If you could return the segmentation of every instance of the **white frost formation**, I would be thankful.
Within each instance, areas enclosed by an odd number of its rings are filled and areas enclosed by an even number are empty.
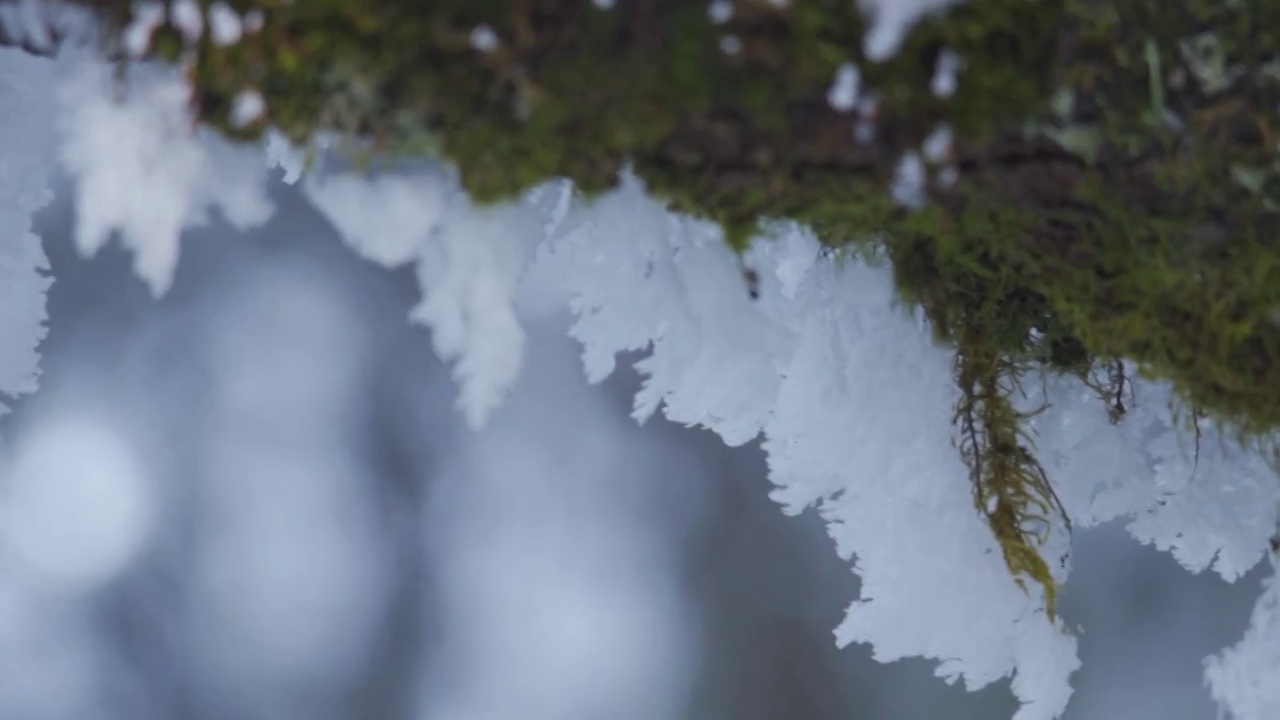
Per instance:
[[[63,168],[75,181],[77,205],[76,243],[82,255],[93,256],[115,233],[134,254],[136,271],[156,296],[164,294],[172,283],[179,254],[179,240],[182,230],[204,224],[215,207],[231,225],[242,230],[265,223],[274,211],[265,191],[266,168],[257,149],[234,145],[195,124],[191,110],[191,90],[177,70],[148,66],[137,67],[120,83],[106,65],[85,62],[69,70],[67,82],[60,88],[61,159]]]
[[[519,314],[568,306],[588,377],[596,382],[613,372],[620,351],[646,352],[636,366],[645,378],[633,414],[641,422],[659,410],[676,423],[709,427],[734,446],[763,435],[777,501],[789,512],[816,505],[841,555],[853,563],[864,589],[835,635],[840,643],[869,642],[882,661],[917,655],[938,660],[937,675],[976,689],[1008,675],[1023,705],[1016,720],[1048,720],[1062,714],[1070,695],[1069,675],[1078,667],[1074,639],[1046,618],[1041,596],[1023,593],[1009,577],[995,539],[974,511],[966,473],[951,442],[950,410],[955,397],[948,351],[935,345],[921,319],[895,306],[891,270],[865,258],[830,255],[803,229],[779,223],[742,260],[728,250],[714,226],[670,213],[633,179],[587,204],[562,183],[550,183],[520,201],[482,210],[457,192],[453,180],[434,169],[371,180],[341,175],[308,179],[307,192],[357,252],[386,266],[415,262],[424,298],[411,317],[431,328],[438,353],[452,363],[461,387],[460,407],[473,427],[484,423],[520,373],[525,339]],[[0,294],[0,392],[33,390],[36,344],[43,331],[44,258],[29,231],[30,214],[47,199],[51,115],[62,138],[60,161],[76,185],[79,248],[90,255],[116,233],[134,253],[138,273],[158,295],[172,284],[181,233],[217,208],[237,227],[264,223],[270,214],[261,148],[232,147],[192,127],[189,90],[175,74],[143,66],[117,86],[101,65],[75,64],[60,90],[60,113],[42,91],[54,70],[11,53],[0,54],[0,110],[7,134],[0,136]],[[1141,401],[1120,427],[1111,427],[1093,395],[1069,383],[1052,381],[1044,389],[1053,407],[1035,420],[1039,449],[1068,510],[1080,526],[1128,516],[1133,536],[1170,552],[1193,572],[1210,568],[1235,580],[1262,557],[1275,526],[1279,482],[1256,455],[1206,441],[1196,468],[1168,407],[1169,389],[1162,384],[1138,382]],[[1274,670],[1276,584],[1273,580],[1243,641],[1208,665],[1207,678],[1224,705],[1242,720],[1269,717],[1275,699],[1250,681]],[[904,7],[880,2],[879,24],[901,15]],[[747,293],[747,274],[758,277],[757,299]],[[925,10],[941,3],[904,3]]]
[[[38,237],[32,233],[32,215],[50,200],[49,180],[55,155],[55,134],[49,129],[48,119],[53,113],[52,99],[47,90],[54,74],[50,64],[27,56],[17,50],[0,49],[0,167],[0,415],[7,413],[6,396],[32,392],[37,388],[38,368],[38,345],[46,333],[45,294],[52,281],[47,274],[48,262]]]
[[[576,318],[570,333],[583,344],[584,369],[592,382],[609,376],[620,352],[645,351],[636,366],[646,380],[635,401],[634,418],[643,421],[661,409],[673,422],[712,428],[731,446],[763,436],[778,500],[789,513],[815,505],[826,519],[840,555],[854,562],[864,591],[836,633],[839,643],[867,642],[884,662],[915,655],[938,660],[937,675],[976,689],[1012,674],[1014,693],[1024,702],[1017,720],[1047,720],[1063,713],[1070,696],[1069,676],[1079,666],[1073,638],[1047,619],[1039,594],[1026,595],[1010,578],[993,535],[973,510],[967,474],[952,444],[951,410],[955,397],[949,351],[934,344],[923,320],[895,306],[891,270],[867,259],[826,254],[808,231],[780,223],[741,260],[725,246],[716,227],[670,213],[630,177],[619,188],[585,204],[566,183],[548,183],[518,202],[482,211],[455,197],[441,216],[432,200],[417,217],[391,230],[366,217],[364,228],[342,231],[367,256],[378,241],[406,256],[410,245],[418,247],[419,275],[427,297],[416,316],[431,323],[441,354],[455,359],[469,421],[480,422],[517,376],[523,336],[516,312],[541,314],[566,305]],[[1278,483],[1260,456],[1217,443],[1207,425],[1198,463],[1193,464],[1189,439],[1170,410],[1168,386],[1135,379],[1140,401],[1119,427],[1113,427],[1092,391],[1065,381],[1049,381],[1042,391],[1052,408],[1035,419],[1040,451],[1068,510],[1080,527],[1129,516],[1132,535],[1171,553],[1192,572],[1211,568],[1233,581],[1260,560],[1275,522]],[[1063,578],[1070,560],[1061,530],[1043,550]],[[758,277],[756,300],[747,291],[746,270]],[[359,219],[350,215],[334,222],[341,228]],[[372,226],[382,228],[378,237],[360,235]],[[475,388],[490,390],[480,403]]]
[[[1229,712],[1233,720],[1271,720],[1280,716],[1280,560],[1273,559],[1273,576],[1268,579],[1253,612],[1250,625],[1243,639],[1236,645],[1206,660],[1206,679],[1213,697]]]

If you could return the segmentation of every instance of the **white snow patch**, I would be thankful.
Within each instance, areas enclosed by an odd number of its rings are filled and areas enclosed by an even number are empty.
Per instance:
[[[858,0],[860,7],[871,16],[871,27],[864,39],[863,48],[867,58],[873,61],[882,61],[888,59],[898,51],[906,34],[917,21],[927,14],[939,11],[964,0]]]
[[[234,99],[230,115],[230,120],[234,127],[244,127],[264,118],[266,111],[266,104],[265,99],[259,91],[250,89],[238,93]]]
[[[197,43],[204,33],[204,15],[198,0],[171,0],[169,11],[169,19],[172,24],[189,43]]]
[[[926,176],[926,170],[923,161],[918,153],[910,150],[902,156],[895,170],[891,191],[892,198],[902,206],[913,209],[921,207],[925,202],[926,198],[924,192]]]
[[[708,19],[715,24],[723,24],[731,20],[734,14],[735,10],[732,0],[712,0],[708,5]]]
[[[493,27],[487,24],[482,24],[475,27],[471,34],[470,40],[472,48],[483,53],[490,53],[496,50],[500,44],[500,39]]]
[[[857,104],[861,83],[861,75],[857,66],[849,61],[838,67],[833,83],[827,94],[827,100],[831,107],[840,112],[847,112],[853,110]]]
[[[139,58],[145,55],[150,48],[152,38],[155,32],[166,20],[166,11],[163,3],[157,0],[134,3],[132,20],[123,30],[121,39],[126,52],[131,58]]]
[[[922,145],[922,153],[927,160],[933,163],[942,163],[951,151],[953,142],[953,134],[949,124],[941,123],[931,132]]]
[[[931,93],[940,98],[948,98],[955,94],[958,87],[958,75],[964,67],[964,60],[952,50],[945,49],[939,55],[933,76],[930,83]]]
[[[218,46],[228,46],[239,42],[245,32],[240,15],[228,4],[220,0],[210,5],[208,12],[209,29],[212,41]]]

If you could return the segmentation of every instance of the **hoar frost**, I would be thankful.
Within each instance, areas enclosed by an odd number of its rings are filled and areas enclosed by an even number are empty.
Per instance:
[[[45,293],[52,282],[46,273],[49,265],[38,237],[32,233],[32,215],[52,198],[48,185],[56,138],[47,121],[55,106],[49,89],[54,76],[52,65],[14,50],[0,49],[0,125],[5,129],[0,135],[0,416],[7,412],[6,398],[36,390],[38,371],[37,346],[46,334]]]
[[[486,421],[520,373],[525,340],[520,315],[533,303],[568,306],[588,379],[598,382],[614,371],[618,352],[643,351],[634,416],[642,421],[660,410],[675,423],[707,427],[735,446],[763,436],[776,500],[790,513],[816,506],[843,558],[855,563],[863,588],[835,635],[840,643],[869,642],[880,661],[917,656],[938,660],[937,675],[975,689],[1012,675],[1019,720],[1048,720],[1062,714],[1070,696],[1069,676],[1078,666],[1075,640],[1044,613],[1044,598],[1014,584],[992,533],[973,508],[967,472],[952,444],[951,411],[956,399],[950,351],[935,344],[923,319],[896,306],[891,269],[853,257],[834,257],[801,227],[778,223],[740,259],[712,224],[670,213],[633,178],[588,204],[561,183],[545,186],[518,201],[480,209],[458,191],[454,178],[434,167],[375,177],[336,174],[308,177],[306,193],[358,254],[386,266],[415,265],[424,297],[411,318],[429,326],[437,352],[452,363],[464,416],[475,427]],[[78,196],[77,244],[89,255],[115,234],[134,252],[137,271],[157,295],[171,285],[182,230],[205,221],[213,207],[240,228],[262,223],[269,215],[262,148],[230,146],[192,127],[188,88],[177,75],[144,65],[117,87],[103,65],[71,67],[55,110],[10,53],[0,56],[0,91],[16,99],[0,105],[15,130],[0,139],[1,292],[13,293],[0,312],[6,346],[0,349],[0,391],[32,390],[43,312],[43,257],[29,232],[30,213],[42,203],[50,116],[57,117],[62,161]],[[1051,408],[1033,420],[1039,451],[1068,512],[1080,527],[1128,516],[1134,537],[1168,551],[1191,570],[1211,569],[1232,580],[1260,561],[1275,525],[1278,485],[1270,469],[1254,454],[1209,442],[1193,468],[1161,384],[1139,382],[1144,401],[1114,428],[1089,390],[1057,379],[1043,389]],[[1272,699],[1254,680],[1274,670],[1275,580],[1271,582],[1242,643],[1209,663],[1206,673],[1217,698],[1241,720],[1270,717]],[[880,1],[870,44],[880,54],[893,46],[892,23],[947,4],[936,0],[898,6]],[[899,202],[915,204],[923,182],[923,160],[913,155],[899,171]],[[295,180],[303,169],[295,150],[278,139],[270,152]],[[760,277],[755,300],[744,288],[744,265]],[[1187,483],[1192,470],[1214,482]],[[479,50],[497,40],[480,32]]]
[[[447,358],[488,357],[455,367],[464,386],[509,387],[522,341],[517,310],[560,303],[577,317],[569,332],[582,343],[587,378],[596,383],[615,371],[618,353],[646,351],[636,365],[644,380],[632,414],[641,422],[660,410],[673,422],[710,428],[733,446],[763,435],[777,501],[791,514],[814,505],[825,519],[840,556],[855,562],[864,590],[835,634],[839,643],[868,642],[882,662],[916,655],[937,660],[937,675],[975,689],[1012,675],[1012,690],[1023,703],[1017,720],[1047,720],[1061,715],[1071,695],[1070,675],[1079,665],[1074,637],[1046,616],[1041,594],[1022,590],[1009,575],[994,536],[973,508],[967,472],[952,444],[951,412],[957,397],[949,350],[935,344],[924,320],[896,307],[891,269],[826,252],[808,231],[778,223],[740,259],[710,223],[670,213],[633,178],[624,176],[621,187],[586,203],[563,182],[544,185],[522,200],[479,213],[465,203],[449,211],[468,229],[446,233],[444,221],[422,245],[431,261],[419,266],[426,307],[435,307]],[[1034,420],[1041,453],[1065,505],[1079,527],[1130,516],[1133,535],[1170,552],[1191,570],[1214,569],[1231,581],[1260,559],[1275,518],[1276,482],[1269,468],[1254,454],[1224,446],[1202,449],[1199,472],[1227,483],[1183,483],[1192,462],[1169,408],[1170,388],[1138,379],[1144,403],[1114,428],[1091,390],[1059,379],[1043,389],[1051,408]],[[1061,581],[1067,576],[1065,533],[1041,549]],[[755,300],[745,289],[744,265],[760,277]],[[471,407],[492,411],[500,396],[492,392]],[[941,154],[945,131],[926,149]]]
[[[84,63],[69,71],[67,80],[60,88],[61,111],[58,115],[62,166],[76,186],[77,211],[75,242],[82,255],[92,256],[117,232],[122,243],[133,251],[135,269],[156,296],[165,293],[172,283],[177,264],[181,231],[208,223],[210,209],[217,208],[228,223],[240,230],[263,224],[274,211],[265,191],[266,169],[258,150],[235,146],[208,131],[196,127],[190,109],[191,88],[174,70],[145,65],[134,67],[121,84],[106,64]]]
[[[1267,581],[1254,609],[1248,629],[1239,643],[1206,661],[1206,679],[1214,698],[1230,713],[1232,720],[1272,720],[1280,716],[1280,575],[1280,560],[1272,559],[1273,575]]]

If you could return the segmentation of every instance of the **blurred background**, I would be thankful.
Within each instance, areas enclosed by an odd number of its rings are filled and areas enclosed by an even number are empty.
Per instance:
[[[713,435],[655,420],[640,428],[627,415],[638,378],[623,371],[602,386],[587,386],[562,321],[531,323],[529,359],[520,386],[483,432],[469,432],[454,409],[455,386],[432,353],[428,335],[405,319],[418,294],[412,272],[390,273],[356,259],[292,188],[277,184],[280,213],[262,230],[242,235],[218,224],[187,235],[176,286],[155,302],[116,248],[83,262],[70,247],[73,208],[61,199],[38,218],[55,273],[42,388],[4,419],[0,501],[0,720],[998,720],[1015,709],[1004,683],[973,694],[935,679],[924,660],[878,665],[864,646],[836,649],[831,631],[859,589],[814,515],[786,519],[769,500],[763,455],[756,447],[728,450]],[[1258,589],[1258,570],[1233,587],[1210,575],[1194,576],[1110,527],[1080,532],[1062,613],[1080,635],[1083,660],[1070,715],[1075,720],[1212,720],[1217,714],[1201,685],[1201,658],[1239,639]]]

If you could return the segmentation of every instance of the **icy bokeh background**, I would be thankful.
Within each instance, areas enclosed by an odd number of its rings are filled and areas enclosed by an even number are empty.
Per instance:
[[[532,322],[522,379],[482,432],[471,431],[453,405],[456,389],[423,330],[404,321],[417,296],[412,273],[381,271],[340,247],[332,230],[294,190],[277,185],[279,212],[264,228],[244,234],[219,223],[187,233],[174,289],[158,302],[132,274],[129,257],[111,247],[89,263],[75,258],[70,206],[60,199],[38,219],[58,279],[50,293],[51,332],[44,346],[42,389],[6,417],[5,488],[0,497],[0,717],[18,720],[348,720],[567,720],[978,719],[1009,717],[1014,706],[1003,685],[972,695],[938,682],[924,661],[877,665],[862,646],[836,651],[831,633],[858,588],[814,517],[785,518],[769,499],[763,457],[754,446],[730,450],[709,433],[678,428],[656,418],[642,428],[628,418],[633,376],[587,386],[560,317]],[[1259,571],[1232,587],[1212,575],[1190,576],[1171,559],[1106,527],[1080,533],[1063,613],[1080,635],[1083,662],[1069,716],[1079,720],[1212,719],[1216,711],[1202,685],[1201,658],[1239,639],[1258,591]]]

